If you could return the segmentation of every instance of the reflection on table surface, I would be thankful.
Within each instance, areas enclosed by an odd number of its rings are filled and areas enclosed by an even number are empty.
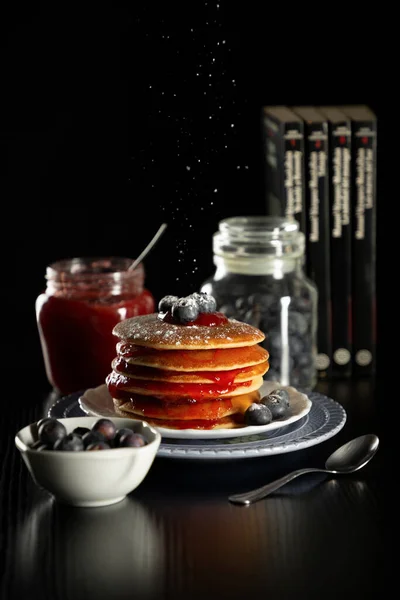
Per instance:
[[[339,382],[317,389],[344,405],[348,417],[342,430],[332,438],[309,448],[280,455],[242,460],[212,461],[177,460],[157,457],[145,481],[121,503],[107,507],[92,509],[71,508],[57,503],[44,491],[36,487],[14,447],[13,437],[6,441],[0,491],[2,523],[2,540],[6,558],[3,581],[4,599],[88,600],[106,597],[115,600],[205,600],[233,600],[259,596],[273,599],[360,597],[367,598],[382,582],[384,549],[381,512],[382,468],[386,441],[381,434],[379,415],[381,405],[369,383],[350,384]],[[330,453],[349,439],[368,432],[379,434],[381,443],[378,453],[368,465],[353,475],[333,477],[320,474],[308,475],[293,481],[275,494],[248,507],[232,505],[227,499],[230,494],[248,491],[298,468],[323,465]],[[41,409],[30,406],[21,400],[20,412],[9,411],[14,429],[40,417]]]
[[[80,509],[59,504],[50,498],[43,498],[34,506],[17,533],[15,565],[19,580],[20,591],[28,597],[30,589],[47,585],[60,587],[64,590],[54,590],[55,596],[77,598],[89,588],[91,593],[103,597],[113,598],[115,593],[128,592],[131,598],[140,593],[140,597],[152,598],[161,588],[164,570],[164,553],[163,532],[155,517],[140,503],[132,498],[127,498],[118,504],[103,508],[89,509]],[[52,592],[49,588],[43,596],[51,598]]]

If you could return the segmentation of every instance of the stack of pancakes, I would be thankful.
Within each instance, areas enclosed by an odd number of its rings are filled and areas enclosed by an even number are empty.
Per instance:
[[[116,346],[117,355],[112,364],[112,371],[105,380],[117,413],[123,417],[141,418],[156,426],[178,429],[210,429],[243,426],[243,414],[250,404],[260,400],[259,389],[263,382],[263,375],[269,370],[268,352],[258,344],[266,338],[263,333],[250,325],[229,318],[217,326],[175,324],[161,319],[157,313],[125,319],[114,327],[113,333],[119,340]]]

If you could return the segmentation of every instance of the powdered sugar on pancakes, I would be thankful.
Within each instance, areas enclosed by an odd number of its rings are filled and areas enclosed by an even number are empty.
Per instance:
[[[265,339],[265,335],[258,329],[248,324],[232,319],[222,325],[209,326],[174,324],[166,322],[159,318],[158,313],[153,313],[149,315],[138,316],[123,320],[114,327],[112,334],[122,340],[131,342],[136,345],[160,349],[171,350],[175,349],[192,350],[222,348],[231,348],[249,346],[260,343]]]

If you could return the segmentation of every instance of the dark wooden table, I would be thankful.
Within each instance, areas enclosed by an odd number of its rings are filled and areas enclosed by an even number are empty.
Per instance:
[[[4,397],[0,428],[1,457],[0,498],[1,598],[5,600],[39,598],[45,600],[225,599],[364,598],[381,597],[384,584],[383,497],[383,462],[385,443],[381,431],[381,390],[373,380],[319,383],[316,389],[342,403],[347,413],[346,425],[336,436],[308,449],[270,457],[219,462],[203,462],[157,458],[147,478],[126,500],[114,506],[95,509],[69,508],[58,504],[46,493],[35,486],[14,444],[14,435],[19,428],[41,417],[50,392],[42,383],[43,392],[25,396],[17,375],[12,382],[13,398]],[[234,506],[227,501],[228,495],[261,485],[295,468],[323,465],[326,458],[337,446],[362,433],[376,433],[380,438],[380,448],[372,462],[356,474],[334,478],[306,476],[290,484],[274,495],[249,507]]]

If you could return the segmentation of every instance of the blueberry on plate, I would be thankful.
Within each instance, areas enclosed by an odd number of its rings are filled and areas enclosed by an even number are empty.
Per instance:
[[[272,419],[277,419],[287,417],[289,413],[289,407],[282,399],[275,395],[267,395],[262,398],[260,402],[264,405],[268,407],[272,415]]]
[[[74,433],[71,433],[66,436],[58,440],[55,444],[53,448],[56,451],[84,451],[84,446],[82,438],[78,435]]]
[[[289,394],[286,389],[280,388],[272,391],[267,395],[272,396],[274,396],[278,398],[288,407],[290,406],[290,398]]]
[[[198,305],[200,313],[211,313],[216,311],[217,305],[215,298],[205,292],[201,292],[199,293],[195,292],[188,297],[190,298],[194,298]]]
[[[252,403],[246,410],[244,414],[244,420],[246,425],[265,425],[271,423],[273,419],[272,414],[269,408],[263,404],[259,403]]]
[[[172,307],[172,317],[181,323],[185,323],[194,321],[198,318],[199,314],[199,307],[197,301],[192,297],[185,297],[179,299]]]
[[[46,445],[52,447],[54,446],[56,442],[63,438],[67,435],[67,431],[65,426],[61,422],[54,418],[43,421],[40,425],[38,429],[38,437],[41,442]]]
[[[158,311],[161,312],[165,312],[172,311],[172,309],[173,305],[180,299],[176,296],[172,295],[168,295],[163,297],[160,301],[158,305]]]

